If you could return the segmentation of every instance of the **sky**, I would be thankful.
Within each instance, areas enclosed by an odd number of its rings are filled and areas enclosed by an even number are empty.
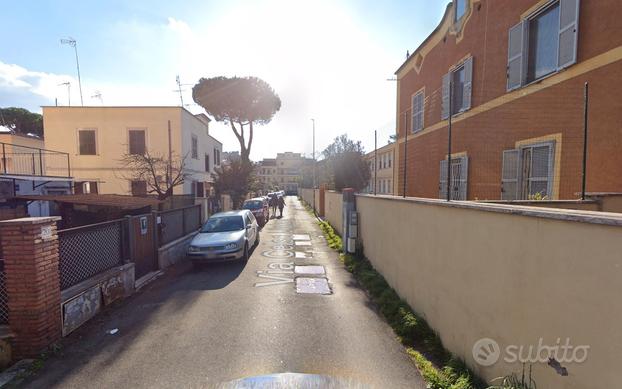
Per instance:
[[[36,1],[1,0],[3,17],[0,34],[4,38],[0,50],[0,107],[17,106],[41,113],[41,105],[67,105],[69,96],[73,106],[80,102],[74,52],[72,48],[59,42],[61,38],[72,37],[77,41],[84,105],[181,105],[175,78],[181,76],[184,106],[194,114],[205,111],[192,100],[191,88],[201,77],[228,76],[256,76],[268,82],[282,99],[282,107],[269,124],[256,128],[250,157],[255,160],[274,157],[277,152],[292,151],[312,156],[312,117],[316,124],[316,150],[318,154],[337,136],[344,133],[353,139],[362,141],[366,151],[374,150],[374,131],[378,130],[378,146],[385,145],[395,130],[396,83],[392,80],[395,70],[405,61],[407,49],[412,52],[433,30],[440,21],[448,0],[303,0],[186,0],[182,2],[143,0],[123,1],[119,0],[95,1],[44,0]],[[222,142],[225,151],[239,150],[239,145],[229,127],[213,121],[209,131]]]

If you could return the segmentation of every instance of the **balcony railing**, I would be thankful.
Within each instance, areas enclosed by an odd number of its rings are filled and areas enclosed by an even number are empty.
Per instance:
[[[27,177],[31,176],[60,178],[71,177],[69,154],[67,153],[12,144],[0,142],[0,176],[4,175],[11,176],[23,176]]]

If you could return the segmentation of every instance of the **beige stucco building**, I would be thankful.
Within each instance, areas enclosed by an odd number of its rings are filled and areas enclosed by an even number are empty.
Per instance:
[[[167,156],[170,149],[174,156],[185,158],[185,167],[189,178],[182,185],[175,188],[174,194],[195,194],[203,197],[209,190],[214,170],[220,163],[222,144],[209,134],[209,118],[203,114],[194,115],[182,107],[164,106],[166,107],[43,107],[45,142],[47,148],[66,152],[70,154],[71,170],[76,183],[74,191],[107,194],[144,194],[145,184],[141,182],[128,180],[129,173],[120,162],[123,156],[130,153],[140,153],[147,149],[152,154]]]
[[[363,192],[382,194],[392,194],[397,193],[395,186],[397,182],[396,178],[397,170],[395,162],[395,158],[396,154],[395,149],[395,143],[391,143],[365,155],[364,159],[367,161],[369,166],[371,175],[369,183]]]
[[[306,158],[301,153],[286,152],[282,153],[278,153],[276,159],[264,159],[259,163],[258,172],[258,178],[266,190],[280,189],[290,194],[297,194],[299,186],[302,180],[303,174],[303,169],[306,164],[312,164],[312,159]]]

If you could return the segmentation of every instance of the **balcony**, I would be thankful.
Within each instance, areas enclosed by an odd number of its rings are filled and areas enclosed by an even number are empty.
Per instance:
[[[67,153],[0,142],[0,178],[6,178],[32,180],[42,179],[51,181],[58,180],[68,180],[71,176],[69,154]]]

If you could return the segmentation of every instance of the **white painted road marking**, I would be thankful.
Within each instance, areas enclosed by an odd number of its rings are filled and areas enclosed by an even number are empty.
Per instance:
[[[323,275],[325,274],[325,270],[323,266],[313,265],[305,265],[301,266],[295,266],[294,272],[297,274],[318,275]]]

